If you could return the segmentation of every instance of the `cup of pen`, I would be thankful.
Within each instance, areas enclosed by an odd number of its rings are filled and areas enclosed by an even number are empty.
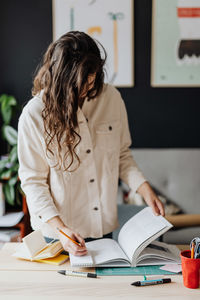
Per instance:
[[[191,259],[191,250],[184,250],[186,251],[182,251],[180,255],[181,257],[182,268],[183,282],[184,286],[188,288],[195,289],[199,287],[200,283],[200,258],[194,258],[192,254],[193,259],[192,257]]]

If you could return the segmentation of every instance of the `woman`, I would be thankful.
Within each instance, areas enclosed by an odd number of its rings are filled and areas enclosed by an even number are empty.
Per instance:
[[[163,206],[138,168],[129,150],[131,143],[125,106],[118,91],[113,87],[104,83],[104,67],[106,56],[103,46],[104,58],[101,57],[100,49],[95,41],[85,33],[73,31],[66,34],[50,45],[44,56],[43,63],[34,80],[33,97],[24,108],[19,121],[19,132],[18,151],[20,167],[19,171],[22,187],[26,195],[33,229],[41,229],[44,236],[53,238],[58,237],[63,245],[64,249],[75,255],[85,255],[87,251],[84,240],[86,238],[99,238],[111,233],[118,225],[116,199],[119,177],[130,186],[132,190],[137,191],[143,196],[147,204],[151,206],[156,214],[164,214]],[[74,240],[78,241],[80,245],[74,243],[62,235],[57,228],[61,229]]]

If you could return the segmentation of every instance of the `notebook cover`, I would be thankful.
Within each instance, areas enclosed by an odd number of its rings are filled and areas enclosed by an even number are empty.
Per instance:
[[[69,258],[69,256],[64,254],[61,254],[55,257],[44,259],[34,260],[37,262],[39,262],[49,264],[56,265],[60,265],[67,261]]]

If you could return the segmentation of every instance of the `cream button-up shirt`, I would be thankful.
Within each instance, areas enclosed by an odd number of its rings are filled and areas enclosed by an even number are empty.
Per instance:
[[[96,99],[89,101],[85,101],[82,109],[78,109],[78,122],[79,126],[78,131],[81,137],[81,141],[76,150],[81,162],[77,170],[71,172],[65,171],[61,168],[55,167],[55,156],[49,156],[46,152],[46,147],[44,139],[44,129],[42,115],[42,111],[44,107],[41,94],[32,98],[24,108],[19,120],[18,133],[18,154],[20,166],[19,173],[22,188],[26,196],[31,218],[31,225],[35,230],[40,228],[44,236],[57,238],[56,234],[47,222],[50,219],[55,216],[59,216],[67,226],[80,234],[83,238],[90,237],[96,238],[113,231],[117,228],[118,224],[116,199],[117,199],[118,182],[119,176],[134,192],[145,180],[136,164],[129,149],[131,142],[126,111],[124,103],[119,93],[114,87],[105,84],[102,93]],[[66,150],[64,146],[62,150],[64,154]]]

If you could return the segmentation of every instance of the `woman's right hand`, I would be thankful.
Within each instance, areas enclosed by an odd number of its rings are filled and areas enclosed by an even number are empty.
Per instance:
[[[87,250],[85,245],[85,241],[84,240],[80,235],[69,228],[65,226],[65,225],[59,216],[55,216],[47,221],[47,222],[58,235],[64,249],[65,250],[74,255],[78,256],[82,256],[87,254]],[[65,233],[71,238],[75,241],[79,243],[81,245],[77,245],[76,243],[74,243],[68,238],[61,233],[58,229],[60,229]]]
[[[78,234],[70,229],[64,226],[65,227],[59,228],[71,238],[75,241],[79,243],[80,245],[77,244],[73,242],[68,238],[64,236],[61,232],[58,231],[59,239],[61,242],[63,246],[64,250],[65,250],[72,254],[76,256],[82,256],[87,254],[87,248],[86,248],[84,239]]]

